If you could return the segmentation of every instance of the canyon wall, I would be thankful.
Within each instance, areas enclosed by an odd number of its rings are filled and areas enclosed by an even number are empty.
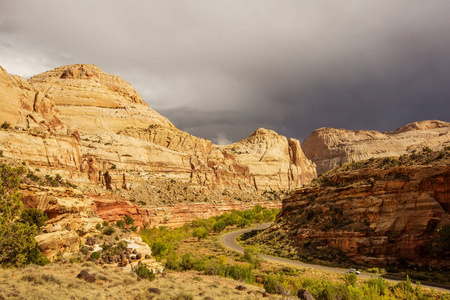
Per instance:
[[[431,256],[430,250],[433,241],[438,235],[437,230],[450,224],[450,166],[398,166],[390,169],[366,169],[334,174],[328,177],[325,185],[296,190],[290,198],[283,200],[283,207],[279,217],[286,221],[284,229],[292,234],[292,239],[296,245],[302,245],[309,240],[315,241],[321,249],[328,247],[336,247],[342,250],[348,258],[361,264],[384,265],[400,261],[405,261],[411,264],[436,266],[449,268],[450,264],[448,260]]]
[[[307,158],[316,164],[318,174],[324,173],[343,163],[363,160],[371,158],[397,156],[427,147],[433,150],[440,150],[446,146],[450,146],[450,123],[436,120],[429,120],[418,122],[410,123],[392,132],[381,133],[373,130],[351,130],[327,128],[322,128],[314,130],[310,136],[302,143],[302,148]]]
[[[151,172],[212,189],[232,188],[237,189],[254,189],[255,192],[269,190],[290,190],[309,182],[316,176],[315,167],[305,156],[298,141],[281,136],[270,130],[259,129],[243,141],[227,146],[214,145],[210,141],[193,136],[176,128],[168,120],[149,108],[130,84],[119,77],[104,73],[97,66],[81,64],[61,67],[32,77],[28,83],[37,91],[56,105],[60,112],[61,119],[69,131],[78,131],[84,159],[94,158],[101,170],[113,167],[128,172],[134,171]]]

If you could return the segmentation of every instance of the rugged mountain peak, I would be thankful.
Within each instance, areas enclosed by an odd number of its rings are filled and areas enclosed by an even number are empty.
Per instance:
[[[240,144],[253,144],[266,143],[264,144],[275,142],[275,143],[280,142],[286,142],[286,138],[272,130],[263,128],[259,128],[248,136],[248,137],[237,143]]]
[[[61,111],[64,123],[70,128],[76,129],[86,133],[116,133],[128,127],[145,128],[153,124],[173,127],[172,123],[166,118],[151,109],[130,83],[117,76],[105,73],[98,66],[83,64],[63,66],[29,78],[29,83],[38,91],[47,98],[56,103]]]
[[[51,100],[47,98],[41,93],[37,92],[25,79],[17,75],[11,75],[4,69],[0,66],[0,101],[2,108],[0,112],[0,123],[6,122],[12,127],[19,128],[23,130],[27,130],[31,129],[39,131],[55,131],[63,128],[63,125],[59,117],[61,113]]]
[[[30,78],[29,81],[36,89],[49,95],[57,105],[72,105],[95,106],[114,108],[124,107],[131,104],[138,104],[148,106],[131,84],[122,79],[121,77],[105,73],[97,65],[78,64],[60,67],[37,75]]]

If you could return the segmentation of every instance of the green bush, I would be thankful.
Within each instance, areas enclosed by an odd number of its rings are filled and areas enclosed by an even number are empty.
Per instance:
[[[264,282],[264,289],[265,289],[267,293],[274,294],[278,293],[277,285],[279,285],[274,277],[274,276],[268,275],[270,276],[266,276]]]
[[[150,246],[151,246],[153,256],[158,260],[166,256],[169,250],[169,245],[160,239],[156,239],[158,240],[153,241]]]
[[[197,237],[199,241],[200,240],[208,237],[209,232],[206,228],[202,227],[197,227],[199,228],[195,228],[192,234],[193,237]]]
[[[131,217],[127,215],[125,216],[124,217],[124,221],[126,225],[134,225],[134,219]]]
[[[347,273],[343,275],[343,278],[342,278],[346,285],[355,286],[357,281],[357,275],[354,273]]]
[[[9,129],[10,127],[10,123],[6,121],[4,121],[4,122],[0,127],[2,129]]]
[[[258,246],[246,246],[244,250],[244,254],[243,259],[248,262],[253,266],[255,267],[259,266],[260,262],[258,256],[258,252],[259,254],[260,250]]]
[[[450,252],[450,225],[447,225],[437,230],[438,234],[438,236],[434,241],[432,246],[433,252],[434,253],[438,256],[444,256],[449,254]]]
[[[104,228],[103,233],[103,234],[107,235],[111,235],[115,233],[115,229],[113,227],[109,226],[108,226]]]
[[[85,245],[84,245],[80,247],[80,252],[85,255],[88,255],[89,253],[89,247]]]
[[[35,221],[33,218],[35,211],[24,211],[22,202],[19,200],[20,196],[18,191],[20,184],[20,176],[25,173],[24,167],[12,167],[5,165],[0,165],[0,264],[6,267],[16,267],[31,263],[44,264],[47,262],[46,258],[38,251],[36,242],[34,237],[38,232],[38,227],[35,223],[36,221],[39,225],[42,220],[37,213]]]
[[[147,266],[139,263],[138,266],[133,269],[133,270],[137,275],[139,278],[146,279],[152,281],[156,279],[156,277],[153,271],[149,270]]]
[[[181,269],[185,270],[189,270],[193,269],[194,263],[194,259],[192,258],[190,253],[186,253],[181,256],[181,261],[179,264],[181,268]]]
[[[166,268],[172,270],[176,270],[174,271],[180,270],[180,266],[178,260],[178,256],[176,252],[171,250],[167,256],[167,257],[165,265]]]
[[[224,221],[220,220],[214,224],[213,229],[214,232],[219,233],[223,231],[226,227],[226,225]]]
[[[116,221],[116,226],[119,228],[123,229],[125,228],[125,224],[123,220],[120,220]]]
[[[28,208],[23,211],[21,215],[22,222],[24,222],[28,223],[32,225],[34,224],[35,225],[39,228],[46,225],[46,221],[48,220],[48,217],[42,210],[33,208]]]
[[[94,252],[89,256],[93,259],[100,259],[101,256],[99,252]]]

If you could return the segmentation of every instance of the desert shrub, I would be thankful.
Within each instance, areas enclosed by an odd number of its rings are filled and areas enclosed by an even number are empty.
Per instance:
[[[176,300],[193,300],[194,298],[195,297],[191,294],[186,292],[183,292],[181,293],[176,296],[171,297],[171,299]]]
[[[80,252],[85,255],[88,255],[89,253],[89,247],[85,245],[84,245],[80,247]]]
[[[156,277],[153,271],[149,270],[147,266],[143,264],[138,264],[133,270],[139,278],[146,279],[152,281],[156,279]]]
[[[37,285],[42,285],[46,283],[53,283],[59,285],[63,284],[62,283],[58,278],[53,275],[49,274],[37,274],[39,275],[31,274],[27,274],[22,277],[21,280],[31,282]]]
[[[230,277],[236,280],[244,279],[247,283],[253,283],[254,281],[253,269],[251,265],[246,265],[234,264],[230,266],[227,266],[227,277]]]
[[[115,233],[115,229],[113,227],[109,226],[108,226],[104,228],[103,233],[103,234],[107,235],[111,235]]]
[[[423,153],[428,153],[432,152],[432,149],[427,146],[425,147],[423,147],[422,150]]]
[[[264,289],[265,289],[267,293],[274,294],[278,293],[277,284],[278,286],[278,284],[274,276],[270,275],[269,275],[265,277],[264,282]]]
[[[10,123],[6,121],[4,121],[4,122],[0,127],[2,129],[9,129],[10,127]]]
[[[186,253],[181,256],[181,260],[179,264],[181,268],[181,269],[185,270],[189,270],[193,269],[194,265],[194,259],[192,258],[190,253]]]
[[[355,286],[355,285],[357,281],[357,275],[354,273],[345,273],[342,278],[346,285],[349,286]]]
[[[94,252],[89,256],[93,259],[100,259],[101,256],[99,252]]]
[[[180,270],[180,265],[178,260],[178,256],[176,252],[171,250],[167,256],[167,257],[165,265],[166,268],[172,270],[176,270],[174,271]]]
[[[226,227],[226,225],[224,221],[222,220],[220,220],[216,222],[213,227],[213,231],[217,233],[219,233],[223,231]]]
[[[126,225],[134,225],[134,219],[131,217],[127,215],[125,216],[124,217],[124,221]]]
[[[125,224],[123,220],[120,220],[116,221],[116,226],[119,228],[123,229],[125,228]]]
[[[153,256],[158,260],[162,259],[161,258],[166,256],[169,250],[169,245],[160,239],[156,239],[158,240],[153,241],[150,246],[151,246]]]
[[[97,223],[95,227],[98,231],[99,230],[103,227],[102,226],[99,222],[98,225]]]
[[[386,280],[385,280],[381,277],[376,277],[370,279],[366,282],[368,286],[375,287],[376,289],[376,293],[381,296],[386,295],[388,292],[388,284]]]
[[[42,265],[47,262],[46,258],[38,251],[36,242],[33,237],[38,233],[38,227],[35,223],[36,221],[39,225],[42,220],[38,212],[36,216],[33,211],[24,212],[22,203],[19,199],[21,194],[18,191],[20,183],[20,177],[26,170],[22,167],[12,167],[5,165],[0,165],[0,264],[7,267],[21,266],[25,264],[34,263]],[[36,220],[32,219],[35,215]],[[25,219],[21,219],[23,215]]]
[[[255,267],[259,266],[260,262],[258,256],[258,252],[259,254],[260,250],[258,246],[246,246],[244,250],[244,254],[243,259],[248,262],[253,266]]]
[[[39,228],[46,225],[46,221],[48,220],[48,217],[42,210],[33,208],[28,208],[23,211],[21,215],[22,222],[24,222],[28,223],[32,225],[34,224],[35,225]]]
[[[193,237],[197,237],[199,241],[200,240],[208,237],[209,231],[204,227],[199,227],[194,229],[192,235]]]

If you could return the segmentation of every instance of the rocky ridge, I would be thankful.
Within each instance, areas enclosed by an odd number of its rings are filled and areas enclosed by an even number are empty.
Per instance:
[[[283,200],[282,210],[278,217],[278,223],[256,239],[279,245],[286,245],[303,259],[312,259],[316,257],[325,260],[337,261],[339,252],[334,251],[337,249],[351,261],[367,265],[384,266],[395,263],[434,267],[446,269],[450,268],[447,251],[439,254],[432,250],[440,229],[450,225],[450,168],[448,164],[450,157],[450,147],[434,155],[427,153],[437,161],[434,165],[398,165],[381,168],[371,167],[366,169],[363,164],[359,169],[336,172],[319,177],[315,185],[295,191],[292,196]]]
[[[371,158],[397,156],[414,151],[420,150],[425,147],[429,147],[433,150],[439,150],[450,144],[450,123],[436,120],[429,120],[418,122],[410,123],[392,132],[381,133],[373,130],[351,130],[328,128],[322,128],[314,130],[311,134],[302,144],[302,148],[307,158],[316,164],[318,174],[324,173],[346,162],[359,161]]]
[[[28,81],[18,76],[9,75],[3,68],[0,73],[0,102],[5,109],[0,112],[0,123],[4,122],[0,134],[0,162],[12,165],[24,164],[28,173],[21,187],[22,197],[25,207],[42,209],[49,217],[48,224],[36,238],[40,248],[51,260],[76,252],[91,236],[100,233],[98,228],[105,220],[113,222],[122,219],[125,215],[135,217],[137,226],[150,225],[179,226],[199,216],[209,217],[233,209],[250,208],[255,200],[259,203],[269,198],[261,196],[265,191],[276,193],[281,190],[290,190],[315,178],[315,166],[304,157],[298,141],[283,137],[270,130],[259,129],[244,141],[228,146],[220,146],[177,129],[168,120],[149,108],[132,86],[119,77],[107,74],[94,65],[70,65],[34,76]],[[273,201],[262,205],[271,207],[280,206],[279,197]],[[164,186],[164,193],[155,193]]]
[[[226,146],[213,145],[210,141],[193,136],[176,128],[168,120],[149,108],[132,86],[119,77],[104,73],[97,66],[80,64],[61,67],[32,77],[28,82],[17,76],[11,76],[4,71],[2,80],[9,89],[0,101],[7,103],[14,99],[14,113],[7,111],[3,117],[13,128],[25,130],[18,116],[29,115],[25,109],[32,98],[42,98],[52,109],[47,111],[37,110],[35,114],[54,121],[46,123],[53,124],[59,119],[59,126],[47,126],[30,141],[25,141],[29,132],[24,133],[13,130],[1,133],[0,139],[4,156],[20,160],[67,170],[68,165],[89,172],[88,176],[71,173],[73,179],[81,182],[98,177],[93,174],[99,171],[104,172],[111,168],[126,173],[132,171],[151,172],[212,189],[230,188],[240,190],[253,188],[256,193],[267,190],[289,190],[307,183],[316,176],[314,165],[305,157],[298,141],[281,136],[270,130],[258,129],[248,138],[240,142]],[[19,144],[24,144],[25,152],[14,147]],[[31,150],[35,144],[40,146],[35,154]],[[60,153],[60,157],[56,158],[50,153]],[[86,168],[89,160],[91,166]]]

